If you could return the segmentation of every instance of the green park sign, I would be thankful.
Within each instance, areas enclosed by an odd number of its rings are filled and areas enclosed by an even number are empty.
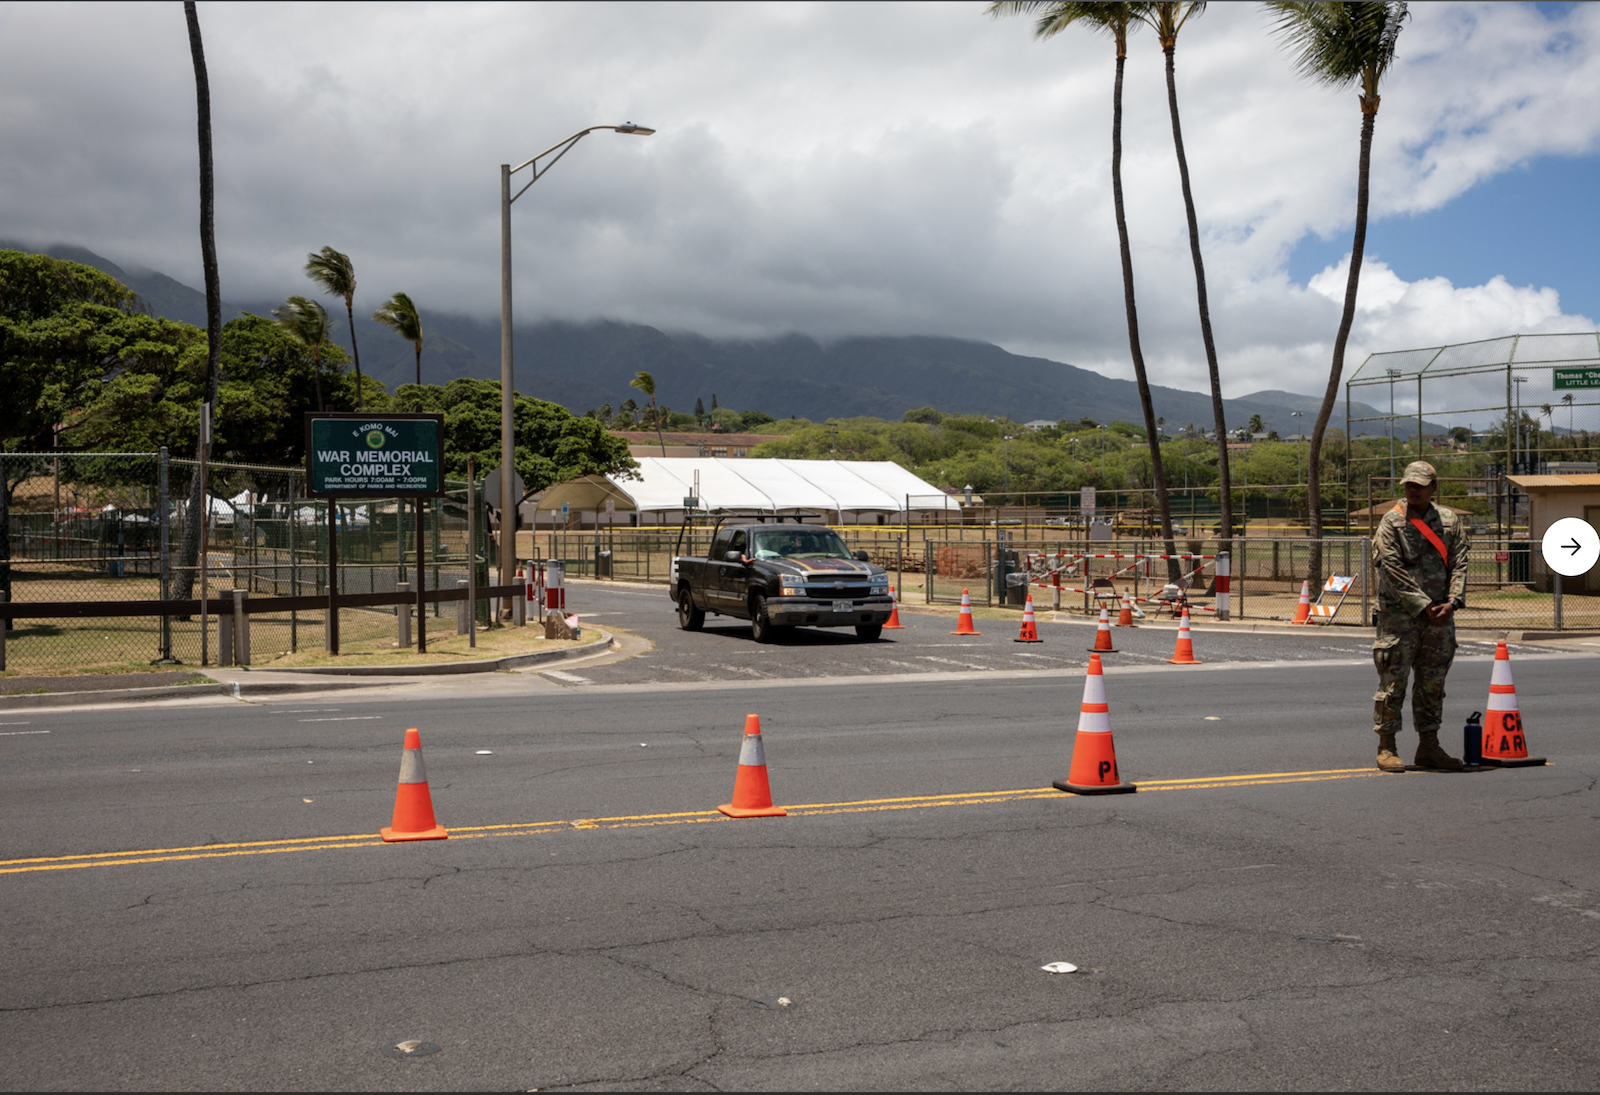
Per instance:
[[[1586,367],[1584,368],[1558,368],[1553,370],[1553,390],[1580,389],[1591,389],[1600,388],[1600,367]]]
[[[443,481],[441,468],[443,416],[434,414],[396,414],[374,415],[333,413],[306,414],[307,483],[309,496],[414,496],[442,494]]]

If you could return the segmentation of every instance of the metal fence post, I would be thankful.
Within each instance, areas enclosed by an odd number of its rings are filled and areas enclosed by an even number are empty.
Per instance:
[[[170,519],[168,499],[169,469],[169,454],[166,445],[159,448],[158,461],[159,526],[160,546],[160,591],[163,602],[170,599]],[[160,625],[160,662],[167,663],[172,661],[171,617],[163,613]]]
[[[232,590],[233,610],[232,614],[234,635],[234,659],[233,664],[247,666],[251,665],[249,621],[244,605],[248,592],[237,588]]]
[[[457,635],[464,635],[468,633],[468,623],[470,610],[473,606],[472,601],[465,598],[458,602],[457,627]],[[456,587],[464,591],[468,590],[468,580],[459,578],[456,582]]]
[[[411,629],[410,604],[402,603],[396,606],[397,616],[397,645],[402,649],[408,649],[412,646]],[[398,593],[410,593],[410,582],[396,582],[396,588]]]
[[[6,639],[10,624],[9,616],[0,615],[0,671],[6,670]],[[9,595],[6,591],[0,590],[0,605],[7,603]],[[3,489],[3,484],[0,484],[0,489]]]
[[[1554,629],[1559,632],[1563,629],[1562,574],[1558,571],[1553,571],[1553,619]]]

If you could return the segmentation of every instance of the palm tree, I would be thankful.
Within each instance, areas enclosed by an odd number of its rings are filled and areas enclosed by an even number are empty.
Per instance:
[[[1209,312],[1208,293],[1194,203],[1181,128],[1175,77],[1175,50],[1178,34],[1189,19],[1201,15],[1207,4],[1200,0],[1196,2],[1160,2],[1143,5],[1134,14],[1157,32],[1164,53],[1169,110],[1190,239],[1192,260],[1195,269],[1197,300],[1202,340],[1207,359],[1219,456],[1221,516],[1221,541],[1219,551],[1231,551],[1232,514],[1231,481],[1226,454],[1226,423],[1217,357]]]
[[[1323,440],[1336,400],[1356,304],[1367,228],[1371,148],[1376,116],[1380,103],[1379,87],[1395,56],[1398,35],[1408,14],[1405,0],[1364,0],[1346,3],[1330,0],[1273,0],[1267,5],[1277,16],[1273,31],[1294,54],[1299,74],[1338,89],[1359,83],[1362,120],[1359,151],[1355,226],[1342,314],[1334,345],[1328,384],[1315,422],[1309,448],[1307,477],[1310,537],[1307,579],[1320,585],[1322,540],[1320,478]]]
[[[349,256],[325,245],[320,252],[310,254],[305,268],[308,277],[322,287],[326,294],[342,298],[346,304],[356,376],[357,410],[364,410],[363,380],[353,319],[353,295],[357,285],[352,263]]]
[[[283,307],[272,311],[272,316],[290,337],[304,346],[311,356],[318,411],[326,410],[321,383],[321,353],[329,338],[331,323],[324,307],[318,302],[302,296],[290,296]]]
[[[1569,411],[1569,442],[1574,438],[1573,420],[1573,414],[1574,396],[1570,391],[1562,396],[1560,401],[1568,407]]]
[[[1252,435],[1264,431],[1264,423],[1262,417],[1258,414],[1253,414],[1248,421],[1248,430]]]
[[[207,361],[204,401],[215,408],[220,379],[221,304],[214,222],[214,175],[208,74],[195,2],[186,0],[184,7],[196,86],[200,205],[200,236],[206,295],[207,333]],[[180,551],[180,565],[172,593],[175,599],[188,599],[192,591],[199,554],[202,521],[194,516],[203,513],[204,489],[200,468],[205,459],[206,439],[202,436],[197,444],[196,465],[191,477],[190,499]]]
[[[656,408],[656,386],[652,375],[645,371],[639,371],[636,376],[630,383],[630,387],[640,390],[644,394],[650,397],[651,405],[650,416],[654,422],[663,456],[665,456],[664,438],[662,436],[659,415]]]
[[[408,295],[402,292],[396,292],[385,305],[373,314],[373,320],[387,326],[414,345],[416,365],[416,383],[419,387],[422,383],[420,364],[423,339],[423,332],[420,314]]]
[[[1144,3],[1065,2],[1061,0],[992,0],[986,11],[993,16],[1041,12],[1033,27],[1036,39],[1047,39],[1078,23],[1112,37],[1117,48],[1113,101],[1112,152],[1112,183],[1115,214],[1118,232],[1130,350],[1152,462],[1152,476],[1171,581],[1180,577],[1159,439],[1139,333],[1130,245],[1124,205],[1121,172],[1122,146],[1122,100],[1128,35],[1151,5]]]

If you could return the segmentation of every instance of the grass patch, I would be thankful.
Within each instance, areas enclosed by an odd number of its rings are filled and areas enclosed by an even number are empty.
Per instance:
[[[599,633],[586,627],[579,642],[543,639],[542,630],[535,622],[524,628],[506,627],[479,630],[476,648],[468,646],[468,636],[455,634],[452,622],[447,633],[441,628],[430,627],[427,655],[418,655],[414,648],[403,650],[396,648],[391,617],[390,630],[383,636],[368,636],[351,639],[341,636],[341,655],[335,658],[319,650],[280,655],[269,660],[258,655],[253,660],[257,668],[292,668],[448,664],[491,659],[558,649],[589,646],[600,642]]]

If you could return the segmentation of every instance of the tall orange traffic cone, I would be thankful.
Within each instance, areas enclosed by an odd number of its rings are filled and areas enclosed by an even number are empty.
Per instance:
[[[1027,596],[1019,637],[1013,641],[1027,643],[1038,643],[1042,642],[1037,632],[1031,592]]]
[[[904,625],[900,623],[898,615],[898,598],[895,589],[891,585],[890,590],[890,594],[893,601],[893,605],[890,618],[884,626],[885,629],[906,629]]]
[[[1125,591],[1121,597],[1121,607],[1116,626],[1121,627],[1131,627],[1136,626],[1133,621],[1131,596]]]
[[[1306,624],[1310,615],[1311,603],[1308,580],[1303,580],[1295,617],[1291,622],[1292,625],[1301,625]]]
[[[1088,665],[1078,727],[1067,781],[1053,781],[1053,786],[1063,791],[1087,795],[1136,792],[1136,784],[1121,782],[1115,755],[1101,659],[1097,654],[1092,656]]]
[[[1091,653],[1118,652],[1114,646],[1110,629],[1109,610],[1102,604],[1098,621],[1094,647],[1089,648]]]
[[[969,590],[963,590],[957,629],[949,634],[956,635],[980,635],[981,633],[974,628]]]
[[[1499,641],[1497,645],[1483,733],[1482,764],[1507,767],[1544,765],[1547,761],[1541,756],[1529,756],[1511,670],[1508,650],[1505,641]]]
[[[765,762],[758,714],[747,714],[732,802],[718,807],[719,812],[734,818],[773,817],[786,816],[786,811],[773,805]]]
[[[1188,607],[1184,607],[1173,657],[1166,660],[1172,664],[1203,664],[1194,657]]]
[[[419,731],[414,727],[406,731],[392,822],[391,826],[380,829],[383,841],[390,842],[447,839],[448,832],[437,824],[433,809],[422,756]]]

